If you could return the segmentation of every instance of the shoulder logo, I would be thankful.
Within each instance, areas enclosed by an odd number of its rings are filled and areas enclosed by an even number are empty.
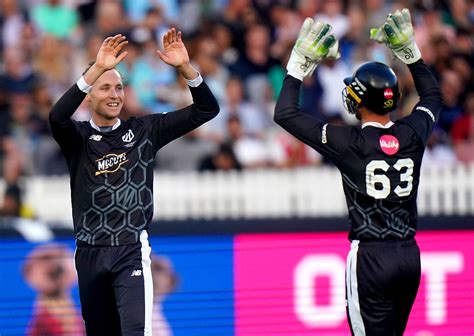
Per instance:
[[[423,112],[427,113],[433,122],[435,122],[435,117],[432,112],[427,108],[422,106],[418,106],[417,105],[416,110],[424,111]]]
[[[123,141],[129,143],[133,140],[134,136],[134,135],[131,129],[129,129],[126,134],[123,135],[122,138]]]
[[[101,141],[102,137],[103,136],[99,135],[93,134],[95,135],[92,135],[88,138],[91,140],[97,141]]]
[[[321,136],[322,140],[321,140],[323,144],[326,144],[328,142],[327,139],[327,128],[328,124],[327,123],[323,125],[322,132]]]
[[[379,140],[379,144],[383,152],[388,155],[393,155],[397,153],[400,147],[398,139],[394,136],[390,135],[382,135]]]

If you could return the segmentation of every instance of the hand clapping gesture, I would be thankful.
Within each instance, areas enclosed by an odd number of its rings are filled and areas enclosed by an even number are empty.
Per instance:
[[[119,53],[128,42],[126,41],[126,37],[120,34],[118,34],[112,37],[107,37],[102,44],[100,48],[96,57],[95,65],[99,68],[106,70],[112,69],[126,57],[127,52]]]
[[[182,35],[180,31],[177,32],[175,28],[170,28],[163,37],[163,44],[164,50],[163,52],[159,50],[157,52],[158,57],[167,64],[175,67],[179,67],[185,64],[189,63],[189,56],[186,48],[182,40]]]

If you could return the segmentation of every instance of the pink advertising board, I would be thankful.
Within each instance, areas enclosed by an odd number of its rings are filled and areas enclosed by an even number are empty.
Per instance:
[[[307,234],[244,234],[236,237],[234,249],[235,281],[236,336],[259,335],[271,336],[282,335],[300,336],[311,335],[350,335],[349,329],[346,321],[344,291],[345,262],[349,247],[346,233],[311,233]],[[405,335],[427,336],[456,335],[474,335],[474,255],[473,251],[474,231],[437,231],[435,232],[419,232],[416,237],[421,250],[422,260],[422,278],[416,302],[413,308]]]

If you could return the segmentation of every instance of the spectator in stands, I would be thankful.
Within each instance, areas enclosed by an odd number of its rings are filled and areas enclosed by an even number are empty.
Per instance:
[[[314,19],[319,21],[326,22],[332,26],[332,31],[335,37],[338,39],[342,38],[347,32],[350,26],[349,20],[347,16],[344,12],[344,2],[341,0],[327,0],[322,2],[322,11],[314,16]]]
[[[176,74],[175,70],[157,59],[155,53],[158,48],[158,43],[153,33],[149,30],[145,28],[134,28],[131,33],[131,39],[137,44],[139,52],[128,74],[127,80],[130,86],[137,98],[140,104],[143,108],[151,113],[160,113],[166,111],[175,109],[175,107],[168,102],[160,99],[159,93],[161,89],[172,84],[176,81]]]
[[[291,169],[291,168],[317,166],[323,163],[322,156],[310,147],[286,132],[276,131],[270,139],[270,144],[274,144],[273,149],[274,158],[275,158],[274,162],[276,167]]]
[[[449,133],[451,129],[453,122],[461,116],[462,112],[462,107],[460,99],[461,94],[463,89],[461,85],[462,85],[462,80],[458,73],[452,70],[445,70],[441,75],[440,87],[442,92],[443,98],[443,106],[442,110],[440,114],[439,125],[442,129]]]
[[[199,171],[228,171],[232,170],[241,171],[242,167],[235,154],[231,144],[223,143],[218,147],[217,151],[208,156],[204,157],[199,166]]]
[[[33,67],[36,74],[44,81],[47,86],[49,91],[56,101],[64,91],[69,87],[69,84],[72,79],[72,73],[70,47],[67,43],[62,41],[51,35],[43,35],[39,40],[38,47],[33,56]]]
[[[230,70],[232,74],[241,78],[245,83],[247,87],[249,82],[256,76],[265,76],[272,67],[280,64],[278,60],[269,55],[271,39],[270,38],[270,31],[268,27],[262,24],[256,24],[248,28],[249,29],[245,32],[244,41],[245,43],[244,48],[241,52],[239,57],[235,63],[230,65]]]
[[[95,10],[94,23],[93,27],[94,32],[102,36],[108,36],[113,35],[117,33],[124,33],[128,31],[130,27],[130,23],[125,14],[123,7],[119,1],[101,1],[97,3]]]
[[[449,137],[447,133],[439,127],[435,127],[428,141],[423,157],[422,168],[431,167],[444,167],[448,166],[453,165],[459,162],[453,149],[451,145]]]
[[[212,39],[216,44],[217,51],[217,56],[221,64],[227,67],[236,61],[238,56],[238,52],[234,45],[232,32],[228,25],[224,23],[218,22],[214,24],[212,34]]]
[[[264,141],[255,137],[252,137],[246,134],[240,119],[238,115],[231,115],[227,121],[227,126],[228,138],[236,155],[237,159],[244,168],[251,169],[267,167],[269,164],[268,152]]]
[[[345,113],[340,102],[340,93],[344,87],[343,81],[351,71],[347,64],[342,62],[337,62],[330,59],[328,60],[324,60],[315,72],[316,80],[320,82],[321,90],[322,90],[320,99],[321,103],[321,112],[322,114],[321,119],[333,122],[338,121],[343,123],[352,124],[357,123],[357,119],[352,115]]]
[[[227,127],[229,118],[236,117],[239,119],[242,126],[242,130],[245,135],[262,138],[265,131],[270,125],[271,120],[269,115],[264,112],[255,104],[247,100],[244,86],[240,78],[236,77],[231,77],[226,84],[226,91],[224,103],[221,106],[221,112],[217,117],[204,126],[205,134],[219,142],[223,140],[229,136]]]
[[[5,217],[21,217],[22,213],[22,189],[19,180],[22,174],[22,171],[20,159],[18,155],[12,154],[5,158],[2,169],[3,173],[3,178],[5,182],[5,189],[3,197],[3,203],[0,207],[0,216]]]
[[[78,14],[75,9],[66,7],[62,0],[47,0],[47,1],[39,3],[33,6],[31,10],[31,17],[33,22],[40,32],[52,35],[58,38],[65,39],[70,38],[78,27],[79,21]]]
[[[76,285],[77,280],[73,262],[73,254],[67,246],[52,244],[39,246],[29,253],[23,266],[23,276],[28,285],[38,293],[35,300],[33,316],[28,327],[27,335],[32,336],[58,336],[71,335],[78,336],[85,335],[84,324],[73,300],[71,294],[71,288]]]
[[[25,30],[31,28],[28,12],[20,7],[20,5],[17,0],[0,0],[0,52],[13,46],[18,48]]]
[[[34,167],[34,173],[40,175],[44,175],[48,176],[53,175],[65,175],[68,171],[59,147],[52,137],[48,119],[49,112],[53,105],[53,98],[52,98],[45,82],[38,81],[33,87],[32,98],[33,117],[34,121],[32,127],[37,135],[35,150],[33,153]]]
[[[200,72],[207,80],[212,91],[215,92],[216,99],[219,101],[223,101],[227,98],[226,87],[226,83],[229,78],[229,72],[225,66],[220,63],[219,56],[219,49],[217,42],[210,36],[205,35],[197,38],[196,41],[195,51],[193,57],[194,61]]]
[[[133,23],[137,24],[144,20],[145,20],[151,9],[159,9],[163,14],[165,21],[174,25],[178,24],[178,19],[180,7],[180,1],[176,0],[124,0],[123,3],[127,14]],[[156,38],[161,40],[161,35]]]
[[[10,96],[10,109],[9,107],[10,119],[11,139],[13,140],[16,151],[21,155],[22,166],[24,173],[29,175],[34,173],[34,154],[38,143],[39,131],[43,126],[44,120],[42,120],[33,113],[32,97],[30,93],[26,92],[27,93],[15,93]]]
[[[451,137],[459,160],[463,162],[474,162],[474,91],[471,91],[467,96],[466,101],[465,99],[463,114],[455,121],[451,130]]]
[[[12,93],[30,93],[39,76],[46,81],[46,89],[53,102],[71,79],[80,77],[81,72],[95,56],[104,36],[122,32],[132,40],[127,49],[128,55],[118,69],[123,75],[127,99],[121,114],[123,118],[163,111],[166,106],[178,107],[188,101],[182,90],[182,82],[172,73],[157,69],[150,59],[147,46],[152,45],[171,22],[180,22],[180,29],[188,34],[191,60],[206,79],[222,106],[227,98],[225,89],[230,71],[244,79],[245,99],[258,108],[261,115],[273,109],[285,72],[281,64],[287,64],[289,45],[295,39],[296,29],[305,17],[322,18],[340,23],[341,33],[336,32],[340,24],[333,23],[335,34],[344,36],[340,39],[341,61],[336,64],[353,69],[367,59],[380,60],[396,67],[389,54],[368,40],[371,22],[380,22],[387,12],[392,12],[407,1],[366,0],[357,2],[334,0],[327,1],[299,0],[253,1],[249,0],[189,1],[140,0],[136,1],[48,0],[0,0],[0,61],[4,66],[0,74],[0,90],[5,91],[0,103],[0,135],[8,144],[8,131],[11,115],[6,103],[11,101]],[[444,83],[446,104],[440,125],[447,131],[460,115],[468,93],[474,87],[472,33],[473,22],[468,0],[442,1],[417,1],[411,5],[415,23],[416,39],[427,63],[439,81]],[[322,64],[317,75],[305,80],[303,84],[301,107],[303,112],[321,117],[341,100],[328,94],[335,70],[329,63],[326,69]],[[403,97],[395,118],[403,117],[410,111],[417,96],[409,75],[404,69],[395,69],[399,76]],[[42,165],[46,160],[42,154],[34,158],[34,174],[61,173],[64,169],[50,170]],[[258,136],[281,148],[273,127],[264,127]],[[86,108],[81,108],[73,117],[77,120],[89,120],[90,115]],[[226,134],[227,125],[225,121],[217,127],[217,133]],[[149,83],[160,83],[159,90],[147,90]],[[249,127],[245,117],[240,117],[245,129]],[[252,128],[261,129],[258,122]],[[43,108],[34,108],[35,114]],[[352,122],[344,119],[341,124]],[[56,13],[64,13],[56,18]]]
[[[23,51],[17,48],[12,47],[5,50],[3,54],[4,70],[0,75],[0,88],[5,94],[18,93],[24,93],[30,91],[38,76],[34,73],[30,62]]]
[[[160,170],[167,170],[177,172],[187,171],[188,172],[197,170],[203,158],[215,151],[216,143],[202,136],[199,128],[188,133],[163,147],[157,154],[157,168]]]
[[[433,52],[430,40],[438,38],[444,40],[448,43],[454,42],[455,35],[455,31],[452,26],[447,25],[443,20],[443,9],[434,1],[425,1],[420,10],[421,14],[419,23],[414,27],[417,44],[419,44],[421,52],[431,61],[430,58]]]

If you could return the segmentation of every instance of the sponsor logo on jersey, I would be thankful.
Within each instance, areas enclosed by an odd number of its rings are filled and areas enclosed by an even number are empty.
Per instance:
[[[122,138],[123,141],[129,143],[133,140],[134,136],[134,135],[131,129],[129,129],[126,134],[123,135]]]
[[[386,88],[384,91],[384,97],[385,99],[389,99],[393,98],[393,90],[390,88]]]
[[[384,135],[380,137],[379,142],[381,148],[384,153],[388,155],[393,155],[397,153],[400,147],[399,142],[397,138],[391,135]]]
[[[426,112],[432,120],[434,123],[435,121],[435,117],[432,112],[427,108],[422,106],[418,106],[417,105],[416,110],[420,110]]]
[[[97,141],[101,141],[102,137],[103,136],[99,135],[93,134],[95,135],[92,135],[88,138],[91,140]]]
[[[142,274],[142,270],[138,269],[136,270],[134,270],[131,275],[132,277],[137,276],[141,276]]]
[[[325,124],[322,129],[322,140],[321,140],[323,144],[326,144],[327,142],[327,128],[328,124]]]
[[[95,174],[97,176],[101,174],[108,173],[112,173],[117,171],[124,163],[128,161],[127,156],[126,158],[126,153],[123,153],[119,154],[108,154],[101,158],[97,160],[96,159],[97,165],[97,170]]]

